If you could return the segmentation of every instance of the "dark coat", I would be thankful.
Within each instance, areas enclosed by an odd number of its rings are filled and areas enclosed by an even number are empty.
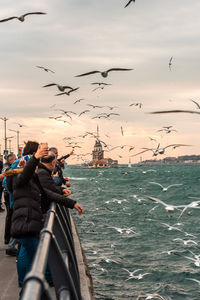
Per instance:
[[[17,238],[28,236],[38,236],[43,226],[43,214],[48,208],[51,201],[56,202],[69,208],[69,204],[65,197],[42,187],[38,178],[38,176],[35,172],[36,167],[38,166],[39,162],[33,155],[25,166],[23,170],[20,174],[8,177],[7,178],[7,183],[9,191],[13,193],[13,197],[14,203],[11,230],[11,236]]]
[[[64,189],[58,185],[57,187],[51,175],[52,173],[51,171],[42,164],[40,162],[37,173],[40,183],[45,191],[45,192],[50,191],[54,193],[56,198],[60,197],[64,199],[66,207],[73,208],[76,201],[73,200],[67,197],[63,196],[62,190]],[[57,202],[56,200],[53,201]]]
[[[7,177],[7,185],[10,192],[12,192],[14,202],[12,219],[11,230],[11,236],[13,237],[36,236],[38,235],[43,226],[43,221],[41,205],[42,190],[38,182],[37,176],[35,173],[36,166],[38,165],[39,161],[33,156],[27,163],[21,173],[13,176]]]

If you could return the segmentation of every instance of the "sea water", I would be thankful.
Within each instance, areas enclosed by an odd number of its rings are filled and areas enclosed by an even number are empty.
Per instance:
[[[131,168],[105,169],[77,169],[67,166],[64,174],[70,178],[72,193],[71,197],[83,206],[85,213],[81,216],[73,212],[92,277],[94,286],[96,299],[107,300],[136,299],[139,294],[157,293],[166,299],[179,300],[195,300],[200,299],[200,284],[189,279],[200,279],[200,267],[196,266],[193,261],[182,256],[194,258],[194,255],[200,255],[200,208],[189,208],[180,216],[182,209],[169,213],[164,206],[147,199],[146,195],[160,199],[169,205],[185,205],[198,200],[190,197],[196,197],[200,199],[200,165],[155,165],[153,166],[135,166]],[[160,186],[150,183],[156,182],[166,186],[173,184],[182,184],[169,188],[165,193]],[[131,277],[128,271],[132,272],[137,270],[134,275],[148,273],[140,279]],[[175,239],[193,240],[185,246],[182,240]],[[176,228],[170,230],[166,224],[172,225]]]

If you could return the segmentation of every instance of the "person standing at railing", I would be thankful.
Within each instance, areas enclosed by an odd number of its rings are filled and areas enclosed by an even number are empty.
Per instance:
[[[54,169],[53,176],[54,180],[56,184],[56,185],[61,186],[63,184],[67,186],[68,187],[70,187],[70,183],[68,177],[64,177],[63,174],[62,168],[64,168],[64,160],[73,155],[74,151],[74,149],[68,154],[59,158],[58,157],[58,149],[56,147],[52,147],[48,150],[54,153],[56,157],[57,161]]]
[[[52,174],[56,164],[56,157],[53,152],[49,151],[48,156],[49,157],[45,157],[41,158],[41,161],[38,167],[38,172],[37,170],[39,180],[42,186],[45,191],[49,190],[55,193],[60,195],[69,196],[70,194],[68,189],[61,187],[56,185],[53,179]],[[66,201],[69,201],[69,205],[68,207],[72,209],[75,208],[78,212],[80,215],[83,211],[82,207],[79,204],[72,200],[68,198],[66,198]],[[50,208],[48,207],[50,203],[46,203],[48,204],[47,209]],[[55,199],[59,196],[55,195]]]
[[[2,200],[3,186],[2,184],[3,176],[0,176],[0,212],[4,212],[5,210],[2,206]],[[1,158],[0,159],[0,175],[3,175],[1,174],[2,172],[3,166],[3,162]]]
[[[12,239],[10,234],[11,226],[11,221],[13,209],[13,203],[14,202],[10,201],[10,196],[5,186],[3,191],[4,193],[4,200],[6,208],[5,228],[4,237],[4,243],[7,244],[8,244],[8,248],[6,249],[6,253],[7,255],[16,256],[17,252],[17,249],[15,248],[16,242],[13,238]],[[2,174],[10,169],[11,166],[17,158],[15,154],[14,153],[10,153],[7,157],[6,162],[3,166]],[[3,180],[3,184],[4,186],[4,182]]]
[[[39,145],[37,150],[29,160],[26,155],[27,160],[23,159],[25,165],[24,168],[13,170],[15,175],[7,177],[7,185],[10,192],[12,192],[14,201],[11,231],[12,237],[19,239],[21,246],[19,251],[17,264],[18,276],[18,282],[21,287],[25,277],[29,271],[38,245],[40,231],[43,227],[44,222],[43,217],[44,212],[42,208],[46,202],[54,201],[69,208],[70,199],[66,199],[66,197],[55,193],[49,190],[44,190],[40,183],[36,171],[41,157],[48,156],[48,145],[45,143]],[[51,284],[52,281],[50,276],[46,280]],[[75,204],[75,201],[71,200],[71,204]],[[79,212],[82,213],[83,209]]]

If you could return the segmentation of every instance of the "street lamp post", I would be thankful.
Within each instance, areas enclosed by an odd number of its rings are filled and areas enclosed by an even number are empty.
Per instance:
[[[17,133],[17,154],[19,154],[19,132],[20,134],[19,130],[8,129],[10,130],[8,131],[12,131]]]
[[[11,137],[7,137],[7,139],[9,143],[9,150],[8,148],[10,154],[11,152],[11,139],[15,137],[13,136],[9,136]]]
[[[4,122],[4,135],[5,145],[5,149],[3,150],[7,150],[7,143],[6,130],[6,123],[8,119],[9,118],[4,117],[0,117],[0,120],[1,118]]]

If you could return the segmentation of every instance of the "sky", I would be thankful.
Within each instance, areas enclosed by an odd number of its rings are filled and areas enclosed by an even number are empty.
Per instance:
[[[92,152],[95,141],[93,137],[80,138],[86,131],[95,132],[98,124],[100,131],[100,139],[112,146],[130,145],[135,147],[130,153],[128,147],[105,152],[105,157],[116,159],[121,163],[128,163],[129,156],[140,152],[142,147],[155,148],[159,142],[162,147],[176,143],[187,144],[192,146],[166,150],[165,155],[158,155],[158,160],[168,156],[199,154],[200,142],[199,138],[200,116],[193,114],[176,114],[154,115],[148,113],[157,110],[180,109],[199,110],[191,99],[200,103],[200,20],[199,16],[200,0],[184,0],[137,0],[124,9],[127,0],[45,0],[25,1],[1,0],[0,19],[37,11],[45,12],[47,14],[27,16],[23,23],[16,19],[0,23],[1,44],[0,49],[1,64],[0,73],[0,98],[1,104],[0,117],[8,118],[7,129],[20,130],[20,144],[28,140],[35,140],[39,142],[48,142],[49,147],[54,146],[58,147],[60,155],[69,153],[71,150],[65,137],[76,137],[71,140],[82,148],[75,148],[76,155]],[[79,74],[95,70],[103,71],[113,67],[130,68],[134,70],[125,72],[110,72],[106,79],[97,74],[81,77],[74,77]],[[50,83],[56,83],[80,88],[69,95],[55,96],[60,91],[54,86],[45,89],[43,86]],[[110,120],[104,119],[91,119],[101,112],[121,114],[111,116]],[[113,85],[94,91],[92,82],[105,82]],[[4,124],[0,119],[0,136],[1,152],[4,148]],[[11,150],[16,152],[16,133],[7,130],[7,136],[15,136],[11,140]],[[75,112],[71,120],[63,115],[59,109],[68,110]],[[168,134],[159,130],[164,126],[173,126],[174,131]],[[87,104],[117,107],[110,111],[108,107],[91,109]],[[75,155],[67,161],[72,164],[83,162]],[[142,154],[142,159],[152,159],[152,151]],[[60,116],[72,125],[49,118]],[[44,66],[56,72],[46,72],[35,66]],[[140,156],[131,157],[132,163],[139,162]],[[142,103],[142,107],[128,106],[133,103]],[[169,60],[173,55],[171,71],[169,69]],[[91,110],[79,117],[78,116],[83,110]],[[84,99],[81,103],[73,103],[80,98]],[[149,137],[155,138],[157,142],[151,142]],[[92,157],[88,155],[84,158],[89,161]],[[121,126],[125,134],[121,135]],[[25,125],[21,128],[17,123]]]

